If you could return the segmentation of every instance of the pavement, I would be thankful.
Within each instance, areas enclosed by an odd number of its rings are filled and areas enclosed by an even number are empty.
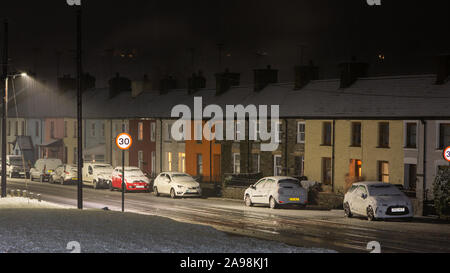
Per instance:
[[[245,207],[243,201],[218,198],[205,198],[173,199],[166,197],[157,197],[149,193],[126,193],[125,210],[129,212],[166,217],[178,221],[187,223],[207,225],[235,236],[248,236],[256,238],[281,242],[293,246],[315,248],[324,248],[347,253],[360,252],[365,253],[370,252],[367,245],[371,242],[378,242],[381,247],[381,252],[392,253],[450,253],[450,223],[424,217],[416,218],[411,222],[397,220],[369,222],[364,218],[345,218],[342,210],[283,209],[273,210],[266,207]],[[62,185],[34,182],[22,179],[8,179],[8,189],[15,189],[26,190],[42,195],[42,200],[62,205],[77,207],[77,188],[73,185]],[[105,190],[95,190],[85,185],[83,192],[85,208],[103,209],[105,206],[114,211],[121,211],[121,192]]]

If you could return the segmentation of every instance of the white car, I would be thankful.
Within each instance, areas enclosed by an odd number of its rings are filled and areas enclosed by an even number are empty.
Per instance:
[[[153,191],[156,196],[163,194],[169,195],[173,198],[182,197],[202,197],[202,191],[200,185],[193,177],[189,175],[184,173],[172,172],[164,172],[157,176],[155,180],[154,179]]]
[[[276,177],[267,177],[260,180],[245,191],[244,198],[246,206],[252,206],[255,204],[260,204],[269,205],[270,208],[275,209],[282,205],[295,205],[306,206],[308,199],[307,190],[303,188],[298,180],[291,177],[278,176]]]
[[[110,164],[98,163],[85,163],[83,167],[83,184],[91,186],[95,189],[104,188],[109,188],[111,183],[112,175],[114,169]]]
[[[30,180],[32,181],[37,178],[40,182],[49,181],[51,176],[56,169],[57,167],[62,165],[62,163],[60,159],[40,159],[38,160],[37,160],[34,167],[30,171]]]
[[[354,215],[366,216],[370,222],[377,219],[398,218],[403,218],[412,219],[414,214],[413,207],[409,198],[394,185],[380,182],[360,182],[352,185],[352,186],[345,195],[344,200],[344,212],[347,217],[351,217]]]
[[[77,166],[68,164],[64,164],[56,168],[56,169],[51,175],[49,179],[50,184],[51,183],[58,183],[62,185],[66,183],[75,183],[78,179],[78,173]]]

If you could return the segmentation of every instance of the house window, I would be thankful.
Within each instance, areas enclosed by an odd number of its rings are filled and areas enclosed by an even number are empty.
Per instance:
[[[143,170],[141,169],[143,169],[144,155],[143,151],[138,151],[138,165],[139,169]]]
[[[406,148],[417,148],[417,123],[407,123],[406,126]]]
[[[78,131],[77,133],[78,130],[77,129],[77,121],[74,121],[73,124],[73,138],[77,138]]]
[[[178,165],[178,171],[184,173],[186,172],[186,163],[185,165],[186,158],[186,154],[184,153],[179,153],[178,158],[179,167]]]
[[[280,155],[275,155],[274,158],[274,176],[278,176],[282,175],[282,156]]]
[[[105,124],[103,121],[101,129],[101,136],[104,137],[105,137]]]
[[[67,121],[64,121],[64,137],[66,138],[68,134],[67,133],[68,128],[67,127]]]
[[[170,152],[167,153],[167,157],[168,171],[171,172],[172,170],[172,153]]]
[[[324,122],[323,125],[322,136],[322,140],[323,138],[322,144],[326,146],[331,146],[332,140],[331,141],[332,133],[332,126],[331,122]]]
[[[64,163],[67,164],[68,162],[68,148],[66,145],[64,148]]]
[[[276,126],[277,131],[276,134],[278,134],[278,138],[279,142],[277,143],[282,143],[283,139],[283,124],[280,120],[278,123],[277,121],[277,128]]]
[[[439,136],[440,138],[439,145],[440,143],[439,148],[443,150],[444,149],[449,146],[450,146],[450,124],[440,124],[440,131]]]
[[[332,179],[332,173],[331,162],[331,158],[322,158],[322,182],[326,185],[331,185]]]
[[[252,155],[252,172],[255,173],[259,173],[260,171],[260,154],[255,154],[257,153],[253,154]]]
[[[378,162],[379,176],[379,181],[387,183],[389,183],[389,162],[385,161],[380,161]]]
[[[53,140],[55,138],[55,134],[54,121],[51,121],[50,124],[50,136]]]
[[[8,136],[11,136],[11,121],[8,121]]]
[[[381,123],[379,123],[379,131],[378,129],[379,135],[379,141],[378,146],[381,148],[389,148],[389,123],[383,122]]]
[[[302,156],[296,156],[295,159],[295,175],[300,176],[300,177],[304,176],[304,157]]]
[[[156,124],[155,122],[151,122],[150,127],[151,133],[150,131],[151,141],[154,142],[156,141]]]
[[[238,174],[240,173],[240,155],[239,153],[235,153],[233,156],[233,173]]]
[[[242,122],[243,121],[236,121],[235,124],[235,138],[234,136],[235,141],[240,141],[240,138],[242,133],[240,129]]]
[[[199,176],[203,175],[203,158],[202,154],[197,154],[197,175]]]
[[[19,127],[18,122],[17,120],[15,123],[15,136],[19,136],[18,135],[19,132],[18,131]]]
[[[306,127],[305,122],[298,122],[297,127],[297,143],[305,143],[305,129]]]
[[[356,147],[361,147],[361,123],[357,122],[353,122],[355,123],[352,123],[352,141],[351,146]]]
[[[96,125],[97,124],[93,123],[91,125],[91,136],[94,137],[96,136]]]
[[[171,141],[171,129],[172,125],[170,124],[166,124],[166,141]]]
[[[35,136],[38,137],[39,137],[40,133],[40,128],[39,123],[37,120],[35,123]]]
[[[144,139],[144,126],[143,122],[139,122],[138,125],[138,140],[141,141]]]

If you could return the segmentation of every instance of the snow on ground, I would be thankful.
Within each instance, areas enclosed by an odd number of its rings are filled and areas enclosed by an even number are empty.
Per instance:
[[[68,253],[67,244],[73,241],[79,242],[82,253],[287,253],[332,252],[331,250],[295,247],[286,245],[282,243],[237,236],[230,236],[211,227],[179,222],[162,217],[98,210],[77,210],[65,208],[54,204],[21,198],[0,199],[0,253]]]

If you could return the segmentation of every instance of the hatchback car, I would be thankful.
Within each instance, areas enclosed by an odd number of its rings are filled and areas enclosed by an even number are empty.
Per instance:
[[[153,190],[155,195],[158,196],[161,194],[169,195],[173,198],[182,197],[202,197],[202,191],[200,185],[193,177],[188,174],[175,172],[165,172],[158,175],[154,181]]]
[[[298,179],[290,177],[280,177],[267,177],[260,180],[245,191],[244,198],[246,206],[252,206],[255,204],[260,204],[269,205],[270,208],[275,209],[281,206],[289,205],[306,206],[307,202],[307,191],[301,185]]]
[[[366,216],[370,222],[377,219],[402,218],[412,219],[413,215],[413,207],[409,198],[394,185],[380,182],[360,182],[352,185],[352,186],[345,195],[344,200],[344,212],[347,217],[351,217],[354,215]]]
[[[32,181],[37,178],[38,178],[40,182],[49,181],[50,181],[50,178],[57,167],[62,165],[62,163],[60,159],[41,159],[37,160],[34,167],[30,171],[30,180]]]
[[[58,183],[62,185],[66,183],[73,183],[77,181],[78,179],[78,173],[77,166],[73,165],[65,164],[56,168],[56,169],[52,174],[50,177],[50,183]]]
[[[150,189],[149,184],[150,184],[149,180],[139,168],[135,167],[125,167],[125,191],[144,191],[149,192]],[[110,186],[110,190],[119,189],[117,190],[122,190],[122,167],[116,167],[112,174],[112,178]]]

